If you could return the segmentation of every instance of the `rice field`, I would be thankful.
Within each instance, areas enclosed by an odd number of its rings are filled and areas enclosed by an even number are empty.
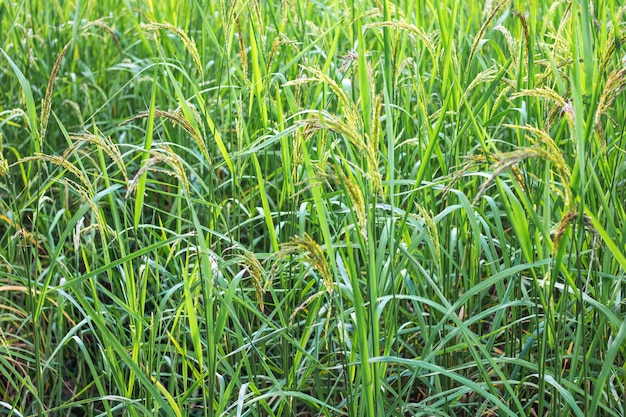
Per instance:
[[[169,416],[326,416],[373,417],[412,416],[625,416],[626,402],[626,8],[617,1],[547,0],[462,2],[450,0],[149,0],[2,0],[0,14],[0,416]]]

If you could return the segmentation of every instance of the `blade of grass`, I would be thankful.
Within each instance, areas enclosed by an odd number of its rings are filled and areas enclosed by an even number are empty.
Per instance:
[[[152,149],[152,145],[154,130],[154,125],[156,104],[158,67],[156,65],[155,68],[152,83],[152,91],[147,128],[144,143],[140,170],[144,168],[150,156],[150,150]],[[147,170],[144,170],[139,178],[135,194],[135,206],[133,220],[133,225],[136,230],[139,226],[141,216],[144,206],[144,197],[147,180]]]

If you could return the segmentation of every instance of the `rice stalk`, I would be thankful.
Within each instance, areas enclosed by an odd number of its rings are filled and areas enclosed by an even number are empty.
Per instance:
[[[84,125],[84,119],[82,111],[80,106],[75,101],[67,99],[63,100],[62,105],[69,106],[75,113],[78,119],[80,127]]]
[[[468,99],[470,94],[476,86],[482,83],[489,83],[493,81],[497,76],[500,70],[496,66],[492,66],[492,67],[480,72],[470,83],[466,88],[464,94]]]
[[[186,33],[179,28],[167,22],[159,23],[152,22],[148,24],[142,24],[140,28],[150,31],[156,31],[164,29],[174,33],[181,39],[185,48],[191,56],[202,79],[204,77],[203,68],[198,50],[197,49],[194,39],[189,37]]]
[[[5,158],[3,154],[3,134],[0,130],[0,177],[7,175],[9,171],[9,167],[8,162]]]
[[[429,213],[425,208],[417,203],[415,203],[422,220],[426,225],[434,256],[435,263],[437,268],[440,269],[442,265],[441,247],[438,228],[433,216],[432,212]]]
[[[377,17],[384,17],[384,7],[380,0],[374,0],[375,4],[375,7],[364,12],[364,16],[370,19]],[[393,2],[388,2],[387,6],[389,10],[389,15],[393,15],[401,18],[405,18],[406,16],[403,9],[397,4]]]
[[[524,38],[525,42],[525,46],[522,64],[526,67],[528,64],[528,60],[529,56],[528,56],[531,45],[530,32],[526,18],[524,14],[515,10],[512,10],[512,14],[518,18],[521,22],[523,31],[522,31]]]
[[[317,111],[318,119],[310,118],[299,121],[298,124],[304,127],[305,132],[309,135],[317,131],[328,130],[343,135],[361,152],[367,151],[367,146],[362,137],[352,126],[340,119],[340,116],[324,111]]]
[[[442,194],[444,197],[451,191],[453,186],[466,174],[479,166],[491,163],[496,166],[504,159],[506,158],[506,155],[498,152],[493,153],[483,150],[484,154],[478,154],[463,158],[467,161],[454,168],[454,171],[449,176],[451,180],[444,189]],[[515,180],[523,191],[528,188],[527,187],[522,170],[516,165],[511,165],[509,168]]]
[[[469,55],[468,62],[467,66],[470,67],[480,42],[483,38],[486,32],[488,27],[494,19],[499,12],[508,4],[510,0],[502,0],[491,12],[485,21],[476,35],[473,42],[471,50]]]
[[[292,47],[296,52],[297,50],[296,46],[302,43],[291,39],[281,32],[275,37],[270,50],[267,61],[266,66],[266,73],[271,73],[271,67],[278,52],[281,47],[286,45]]]
[[[335,81],[319,70],[311,67],[302,66],[303,70],[313,74],[314,77],[295,80],[287,83],[286,85],[293,85],[314,82],[319,82],[329,86],[336,95],[344,113],[346,122],[344,130],[350,138],[352,138],[359,149],[365,149],[365,145],[361,136],[363,129],[358,107],[353,102],[345,93],[343,89]],[[336,120],[337,123],[343,124],[343,122]]]
[[[482,16],[482,20],[483,20],[487,19],[490,14],[492,13],[494,5],[494,0],[486,0],[484,4],[481,16]]]
[[[344,169],[340,166],[335,165],[335,172],[338,176],[340,181],[344,186],[352,203],[353,208],[356,214],[360,232],[365,242],[368,242],[367,220],[366,215],[364,198],[361,189],[355,181],[351,172],[349,169],[346,170],[348,174],[344,173]]]
[[[174,112],[155,109],[154,112],[154,117],[169,119],[173,125],[177,125],[183,128],[194,140],[200,149],[203,155],[210,164],[212,163],[204,140],[201,134],[196,127],[193,126],[184,116],[181,111],[174,111]],[[149,118],[150,114],[150,111],[143,111],[119,124],[120,126],[125,125],[137,120]],[[191,110],[194,107],[190,107]]]
[[[519,57],[519,53],[517,47],[517,43],[508,29],[502,25],[498,25],[493,29],[500,32],[504,36],[509,52],[509,56],[511,57],[512,61],[511,67],[517,69],[519,68],[518,61]]]
[[[118,146],[113,143],[110,138],[87,132],[86,133],[76,134],[69,134],[69,140],[78,143],[83,142],[90,143],[103,150],[114,162],[124,177],[125,182],[128,182],[126,167],[124,163],[123,158],[119,150]],[[64,152],[63,157],[67,158],[74,148],[72,147]]]
[[[36,153],[35,155],[22,158],[10,165],[9,167],[11,167],[32,161],[40,161],[49,162],[55,165],[60,166],[74,174],[80,181],[88,192],[87,195],[94,196],[94,190],[91,184],[82,171],[81,171],[73,164],[64,157],[63,156],[45,155],[47,154]]]
[[[500,92],[494,101],[493,105],[492,106],[493,109],[497,109],[501,107],[502,102],[508,99],[510,95],[511,91],[515,91],[515,87],[511,86],[504,78],[501,80],[507,84],[505,88]]]
[[[66,43],[56,60],[53,66],[46,91],[42,104],[40,119],[39,149],[43,149],[43,142],[46,134],[49,117],[51,109],[51,102],[54,84],[63,58],[72,43],[71,41]]]
[[[236,18],[235,22],[237,29],[239,44],[239,52],[244,79],[247,81],[249,80],[248,65],[247,54],[246,47],[244,43],[244,37],[239,18]]]
[[[314,293],[310,296],[294,309],[293,313],[290,315],[289,320],[290,323],[293,323],[299,313],[303,311],[306,312],[308,306],[319,297],[323,296],[326,292],[322,290]],[[329,312],[332,311],[332,308],[329,308]],[[328,327],[328,320],[327,325]]]
[[[137,186],[142,175],[147,172],[156,172],[165,174],[169,176],[177,178],[185,193],[189,196],[190,194],[190,186],[186,171],[179,156],[167,145],[162,145],[163,152],[156,149],[150,150],[150,157],[146,160],[144,165],[138,171],[128,185],[126,196],[127,199],[134,191]],[[170,170],[164,169],[157,165],[162,163],[166,164],[172,169]]]
[[[253,20],[256,22],[256,27],[259,31],[260,39],[265,39],[265,31],[263,23],[262,15],[258,0],[249,0],[252,5],[253,12],[252,14],[254,18]]]
[[[120,55],[120,58],[123,59],[124,57],[124,52],[118,36],[114,29],[105,22],[109,18],[103,17],[90,22],[89,22],[84,26],[84,30],[88,30],[92,27],[98,27],[104,29],[113,40]]]
[[[534,89],[526,90],[521,90],[517,92],[512,94],[511,97],[513,99],[521,97],[529,97],[544,98],[548,99],[552,101],[561,108],[565,106],[566,102],[564,98],[550,87],[539,87]]]
[[[434,68],[432,72],[437,73],[437,54],[435,45],[433,39],[422,29],[413,24],[403,21],[393,20],[395,21],[369,23],[362,28],[365,30],[372,28],[385,28],[383,27],[405,30],[414,35],[417,39],[421,40],[433,59]]]
[[[83,228],[85,217],[82,217],[80,221],[77,223],[75,232],[73,237],[73,241],[74,247],[75,252],[79,252],[80,248],[80,243],[81,235],[86,235],[93,230],[97,230],[100,231],[100,227],[98,223],[89,225]],[[110,235],[114,235],[116,233],[106,224],[106,229]]]
[[[309,129],[307,125],[304,125],[304,127],[296,130],[293,136],[292,143],[292,170],[291,175],[295,183],[299,182],[302,163],[303,163],[303,156],[302,147],[314,133],[314,130]]]
[[[332,295],[335,289],[336,285],[331,275],[330,268],[325,256],[324,251],[321,247],[312,237],[305,233],[302,237],[295,236],[288,242],[280,245],[280,250],[273,255],[273,263],[271,269],[271,277],[277,274],[282,263],[291,256],[295,255],[297,261],[307,264],[310,268],[315,269],[321,278],[325,289],[328,294]]]
[[[601,141],[601,146],[604,151],[606,151],[606,144],[604,137],[601,120],[601,117],[608,114],[618,96],[626,90],[626,64],[624,67],[619,69],[613,70],[609,75],[597,105],[595,116],[595,126]]]
[[[378,96],[374,96],[371,100],[373,104],[372,107],[371,123],[369,135],[366,136],[367,140],[366,153],[367,177],[371,180],[373,194],[379,196],[383,196],[382,176],[379,169],[380,165],[379,159],[380,157],[380,143],[382,131],[381,123],[382,99]]]
[[[565,117],[570,128],[570,131],[573,135],[574,122],[573,109],[570,109],[571,105],[572,104],[550,87],[538,87],[528,90],[521,90],[511,95],[512,100],[519,97],[531,97],[548,99],[554,103],[554,105],[547,118],[547,129],[551,125],[556,116],[560,115]]]
[[[577,220],[580,214],[577,208],[572,208],[565,213],[557,225],[554,229],[552,233],[554,234],[553,240],[553,244],[554,252],[556,253],[560,243],[562,237],[566,231],[568,226],[573,223]],[[592,221],[590,217],[583,213],[583,223],[584,227],[588,229],[596,237],[600,237],[594,226]]]
[[[8,174],[9,170],[9,168],[8,161],[6,160],[2,154],[0,154],[0,177],[2,177]]]
[[[566,62],[572,60],[569,32],[567,31],[571,30],[572,13],[571,11],[572,3],[568,2],[566,10],[563,17],[561,18],[561,22],[555,34],[553,34],[554,40],[551,50],[554,62]]]
[[[96,221],[97,228],[103,238],[111,233],[114,234],[116,233],[110,229],[106,223],[98,206],[93,200],[93,190],[86,189],[79,184],[68,178],[61,178],[57,181],[74,190],[89,206]]]
[[[261,312],[265,312],[264,297],[266,290],[266,285],[269,285],[269,280],[264,279],[268,275],[263,266],[254,253],[243,248],[238,248],[239,253],[237,262],[248,274],[252,279],[252,283],[255,290],[255,295],[258,307]],[[268,284],[263,283],[267,281]]]
[[[571,207],[572,199],[571,189],[569,187],[569,168],[564,164],[561,154],[555,155],[551,152],[537,145],[524,148],[504,154],[502,158],[494,165],[494,170],[488,179],[480,187],[476,196],[473,201],[473,204],[476,205],[482,196],[489,187],[501,173],[527,159],[534,158],[542,159],[554,163],[557,170],[563,181],[563,186],[565,193],[565,207]]]
[[[187,196],[191,196],[190,189],[190,183],[187,176],[186,170],[180,157],[174,151],[170,146],[166,145],[161,146],[165,152],[166,158],[165,156],[164,162],[168,164],[172,168],[174,173],[182,187]]]
[[[524,126],[503,124],[505,127],[521,129],[529,132],[539,138],[544,145],[548,148],[548,152],[550,156],[547,160],[553,161],[556,169],[563,181],[563,185],[567,196],[565,203],[565,207],[570,207],[573,200],[569,183],[571,176],[570,170],[566,163],[561,151],[552,138],[547,132],[530,125]],[[534,142],[532,138],[530,142]]]
[[[620,50],[620,45],[623,45],[626,41],[626,29],[621,29],[618,27],[612,27],[609,36],[607,47],[602,52],[602,56],[600,60],[599,71],[603,73],[613,57],[616,51]],[[626,13],[626,6],[622,6],[616,11],[615,21],[620,22]]]

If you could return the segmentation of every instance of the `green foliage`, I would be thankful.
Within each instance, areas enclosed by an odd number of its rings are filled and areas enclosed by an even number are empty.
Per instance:
[[[625,170],[626,9],[616,1],[465,2],[425,0],[317,1],[29,1],[0,2],[0,312],[0,415],[170,416],[624,416],[626,405],[626,252]]]

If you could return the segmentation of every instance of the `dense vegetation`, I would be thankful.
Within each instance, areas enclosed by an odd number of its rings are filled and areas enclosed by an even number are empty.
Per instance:
[[[373,0],[69,1],[3,0],[0,9],[0,415],[103,416],[624,416],[626,405],[626,175],[626,9],[617,1],[556,0],[506,1]]]

